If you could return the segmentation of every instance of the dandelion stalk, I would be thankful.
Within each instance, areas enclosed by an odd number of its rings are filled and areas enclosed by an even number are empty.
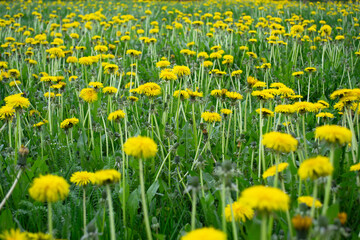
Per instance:
[[[324,203],[322,211],[322,215],[325,216],[327,211],[329,202],[331,186],[332,179],[332,175],[331,173],[328,177],[325,189],[325,194]],[[335,148],[334,144],[331,144],[330,155],[330,162],[333,166],[334,159],[334,156]]]
[[[123,221],[123,225],[126,226],[126,202],[125,204],[126,198],[126,189],[125,191],[126,183],[126,177],[125,179],[126,174],[125,169],[126,162],[125,153],[123,149],[122,152],[122,157],[123,161],[122,168],[123,173],[122,174],[123,187],[122,200],[122,205]],[[120,122],[118,123],[119,127],[120,138],[121,146],[125,145],[124,144],[123,141],[123,137],[122,130]]]
[[[222,183],[221,194],[221,198],[222,206],[221,204],[222,210],[222,228],[223,232],[227,233],[226,228],[226,222],[225,209],[226,193],[225,178],[224,178]]]
[[[86,211],[86,191],[84,187],[83,190],[83,219],[84,235],[88,234],[87,233],[87,230],[86,225],[87,227],[86,214],[87,216]]]
[[[88,111],[89,125],[91,137],[91,142],[93,149],[94,147],[94,138],[92,124],[91,110],[91,106],[89,102],[88,107]]]
[[[197,197],[196,192],[194,189],[192,192],[192,206],[191,221],[191,230],[194,230],[195,228],[195,223],[196,209],[196,205]]]
[[[263,136],[262,129],[262,112],[263,102],[264,101],[260,100],[260,105],[259,122],[259,129],[260,133],[259,138],[259,155],[258,174],[258,178],[260,178],[261,172],[261,164],[263,164],[263,168],[265,169],[265,159],[262,159],[262,134]]]
[[[52,203],[50,202],[48,202],[48,231],[51,237],[52,240],[53,238],[53,230],[52,215]]]
[[[313,201],[311,209],[311,218],[314,218],[315,212],[315,204],[317,196],[318,189],[318,185],[317,180],[314,181],[313,196]]]
[[[112,240],[116,240],[115,229],[114,219],[113,206],[111,195],[110,186],[108,183],[106,186],[107,198],[109,210],[109,214],[110,228],[110,239]]]
[[[267,240],[267,218],[266,214],[263,213],[262,215],[261,228],[261,240]]]
[[[195,107],[194,105],[196,104],[192,103],[192,110],[193,126],[194,138],[195,148],[197,144],[197,129],[196,124],[195,111]],[[180,99],[180,96],[179,97]]]
[[[1,210],[5,204],[7,200],[11,195],[16,186],[21,175],[23,171],[23,170],[21,167],[17,175],[13,184],[4,198],[1,202],[0,205],[0,212]]]
[[[152,240],[152,236],[149,222],[147,206],[146,201],[145,188],[144,184],[143,167],[142,159],[140,157],[139,159],[139,166],[140,178],[141,194],[142,204],[144,216],[144,219],[146,228],[147,238],[148,240]]]

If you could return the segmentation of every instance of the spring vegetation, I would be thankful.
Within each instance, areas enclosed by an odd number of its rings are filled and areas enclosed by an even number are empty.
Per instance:
[[[358,1],[338,2],[221,0],[193,1],[61,1],[0,1],[0,240],[100,239],[195,240],[256,239],[357,239],[360,231],[359,190],[360,84],[360,6]]]

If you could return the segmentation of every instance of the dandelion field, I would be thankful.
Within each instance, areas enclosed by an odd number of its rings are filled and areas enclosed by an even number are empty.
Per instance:
[[[360,233],[359,193],[360,79],[360,6],[358,2],[255,1],[240,0],[175,2],[169,1],[45,1],[0,1],[0,239],[179,239],[183,240],[266,239],[357,239]]]

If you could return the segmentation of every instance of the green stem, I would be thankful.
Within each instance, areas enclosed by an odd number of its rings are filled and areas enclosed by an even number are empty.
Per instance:
[[[53,238],[53,230],[52,215],[52,206],[51,202],[48,202],[48,230],[49,234],[51,237],[52,240]]]
[[[227,233],[226,228],[226,220],[225,211],[226,189],[225,184],[225,180],[224,178],[222,185],[221,193],[222,209],[222,228],[223,232]]]
[[[280,157],[278,152],[277,154],[276,152],[275,157],[276,170],[274,184],[275,189],[277,186],[279,176],[278,169],[280,160],[279,162]]]
[[[315,204],[317,196],[318,186],[316,179],[314,182],[313,197],[313,201],[311,209],[311,218],[314,218],[315,210]]]
[[[205,197],[204,189],[203,176],[203,172],[201,168],[200,169],[200,181],[201,187],[202,197]]]
[[[304,146],[305,158],[308,159],[307,144],[306,134],[305,123],[305,114],[303,114],[302,117],[302,124],[303,132]]]
[[[194,141],[195,145],[194,143],[195,149],[197,145],[197,129],[196,125],[195,110],[194,103],[192,103],[192,110],[193,126]]]
[[[262,217],[261,226],[261,240],[267,240],[267,218],[265,214],[263,213]]]
[[[325,189],[325,194],[324,203],[322,211],[322,215],[325,216],[326,214],[329,202],[330,193],[331,187],[332,178],[332,174],[331,173],[328,177]],[[331,145],[330,154],[330,163],[333,165],[334,160],[334,156],[335,148],[333,144]]]
[[[123,183],[122,201],[122,207],[123,221],[123,225],[126,226],[126,176],[126,172],[125,168],[126,162],[125,153],[122,149],[122,179]],[[119,129],[121,146],[122,147],[124,143],[123,142],[123,137],[122,130],[120,122],[117,124],[119,125]]]
[[[147,238],[148,240],[152,240],[152,236],[149,222],[148,213],[146,202],[145,188],[144,184],[143,169],[143,164],[141,158],[139,158],[139,166],[140,178],[141,194],[143,211],[144,215],[144,219],[146,227]]]
[[[194,230],[195,228],[195,223],[196,209],[196,205],[197,197],[196,192],[194,189],[192,192],[192,199],[193,199],[192,203],[192,207],[191,222],[191,230]]]
[[[86,225],[87,227],[86,218],[86,193],[85,188],[83,188],[83,219],[84,235],[88,234],[87,233],[87,230]]]
[[[106,188],[107,196],[109,212],[110,230],[110,238],[111,240],[115,240],[116,238],[115,231],[114,216],[113,209],[113,205],[111,196],[110,185],[108,184],[107,183]]]

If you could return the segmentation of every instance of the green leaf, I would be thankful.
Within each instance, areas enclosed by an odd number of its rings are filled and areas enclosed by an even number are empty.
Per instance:
[[[150,189],[148,189],[146,194],[148,203],[150,203],[153,198],[154,197],[156,193],[159,188],[159,185],[158,181],[154,182],[149,188]]]
[[[330,206],[329,207],[327,210],[326,216],[327,216],[330,221],[331,221],[337,217],[339,212],[339,204],[337,203],[335,204],[334,204]]]
[[[128,211],[127,215],[130,216],[131,221],[133,220],[136,215],[136,213],[139,207],[140,197],[140,185],[139,188],[135,189],[130,195],[127,202],[127,207]]]
[[[14,227],[15,225],[13,221],[11,211],[8,209],[3,209],[0,216],[0,229],[10,229]]]

